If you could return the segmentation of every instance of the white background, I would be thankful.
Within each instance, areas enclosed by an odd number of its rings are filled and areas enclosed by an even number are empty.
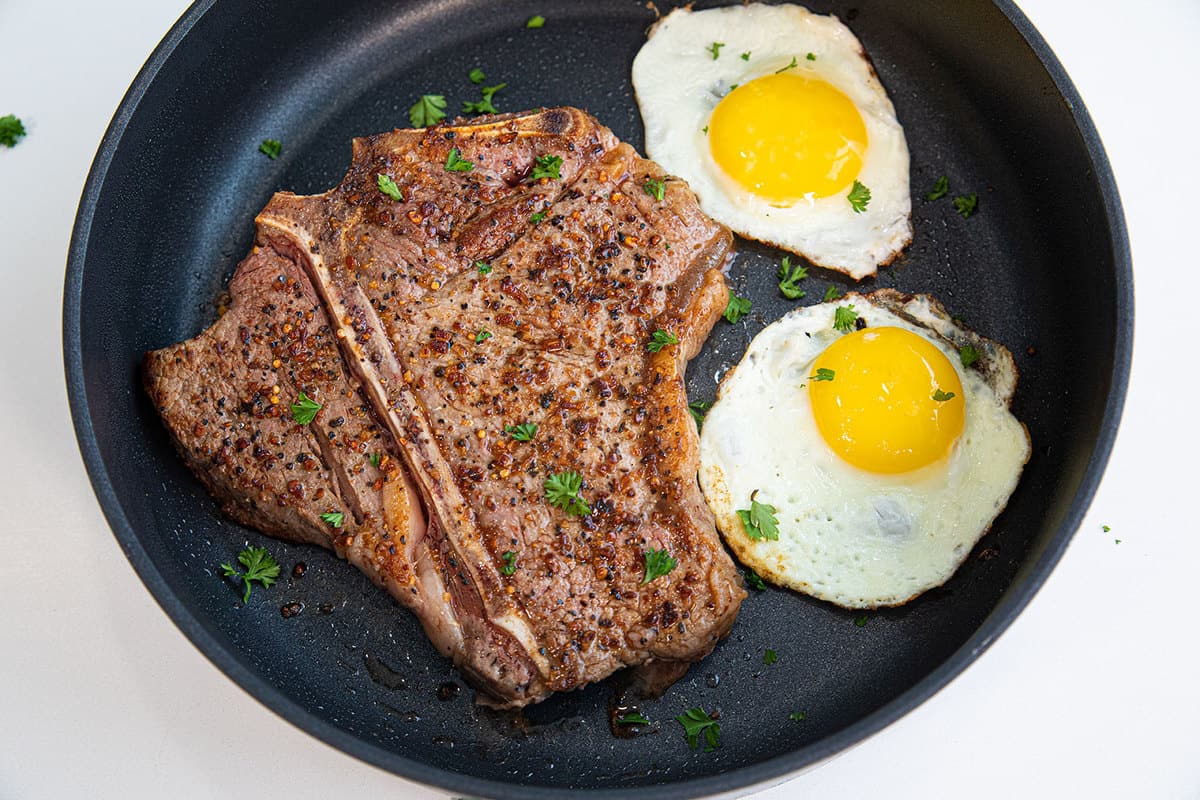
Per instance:
[[[1195,299],[1200,261],[1200,86],[1200,4],[1195,0],[1024,0],[1021,5],[1061,59],[1085,100],[1108,149],[1125,204],[1133,247],[1138,305],[1135,360],[1125,417],[1110,467],[1090,513],[1056,571],[1025,613],[975,665],[922,707],[850,752],[757,798],[1089,797],[1200,798],[1200,672],[1195,601],[1200,569],[1197,400],[1200,390]],[[85,477],[70,425],[61,363],[61,293],[69,232],[87,170],[112,113],[141,64],[186,5],[180,0],[115,0],[68,3],[0,0],[0,113],[22,116],[30,133],[14,150],[0,149],[0,266],[5,298],[0,315],[0,700],[0,798],[197,798],[271,796],[283,790],[292,798],[445,797],[351,759],[283,722],[223,676],[173,626],[141,585],[111,536]]]

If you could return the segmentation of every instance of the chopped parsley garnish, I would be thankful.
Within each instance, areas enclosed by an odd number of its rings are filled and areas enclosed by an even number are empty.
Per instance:
[[[719,57],[719,52],[726,44],[718,42],[714,42],[709,46],[708,50],[712,55],[712,60],[717,60]]]
[[[702,130],[706,136],[709,132],[709,126],[707,125],[705,126],[704,126]]]
[[[279,140],[269,139],[264,139],[259,146],[259,151],[273,160],[277,159],[280,154],[283,146]]]
[[[835,300],[840,299],[842,295],[838,288],[831,284],[827,289],[823,298],[824,302],[829,302]]]
[[[932,396],[933,401],[944,402],[950,400],[956,396],[954,392],[944,392],[940,388],[935,390],[934,394]]]
[[[811,52],[808,52],[806,56],[806,60],[811,61],[815,61],[817,58],[815,54]]]
[[[788,70],[796,68],[798,65],[798,60],[794,55],[790,63],[776,71],[775,74],[779,74],[784,72]]]
[[[766,591],[766,583],[755,571],[751,570],[743,575],[746,582],[750,587],[757,591]]]
[[[684,728],[687,742],[693,750],[698,749],[700,736],[704,736],[705,743],[704,752],[710,752],[719,746],[720,725],[700,707],[693,707],[675,718]]]
[[[491,273],[493,269],[490,263],[483,261],[476,261],[475,266],[479,275],[481,276],[485,276]]]
[[[468,172],[474,170],[474,163],[462,157],[460,151],[457,147],[453,147],[449,152],[445,164],[445,170],[449,172]]]
[[[757,490],[751,494],[751,507],[747,510],[737,510],[736,513],[741,521],[748,536],[753,540],[778,540],[779,536],[778,528],[777,509],[769,504],[761,503],[756,500]]]
[[[969,367],[976,363],[980,357],[979,351],[972,345],[968,344],[961,347],[959,351],[961,364],[965,367]]]
[[[652,335],[650,342],[647,344],[646,349],[650,352],[656,353],[662,350],[665,346],[678,344],[680,340],[672,333],[662,329],[657,329]]]
[[[530,222],[535,225],[539,223],[544,220],[547,215],[547,211],[541,211],[536,213],[535,213],[530,216]]]
[[[280,573],[280,566],[264,547],[251,547],[241,551],[236,559],[246,570],[244,575],[228,563],[220,564],[224,576],[243,580],[245,587],[245,592],[243,596],[243,603],[247,603],[251,592],[252,582],[257,581],[265,588],[274,584]]]
[[[953,203],[955,209],[964,219],[970,217],[976,210],[978,198],[974,192],[969,194],[955,197]]]
[[[784,297],[791,300],[799,299],[805,296],[806,292],[798,288],[798,282],[808,276],[806,267],[798,263],[793,266],[790,257],[784,257],[777,273],[779,290]]]
[[[835,377],[835,371],[827,368],[817,368],[815,375],[810,376],[809,380],[820,381],[833,381]]]
[[[677,565],[677,559],[673,558],[665,548],[660,550],[649,550],[644,553],[645,573],[640,585],[647,584],[654,580],[671,572]]]
[[[744,61],[748,61],[751,56],[751,51],[748,51],[741,53],[740,57]]]
[[[424,95],[409,109],[409,118],[413,127],[427,127],[436,124],[444,119],[446,115],[444,110],[447,104],[444,95]]]
[[[665,194],[665,180],[659,179],[647,178],[642,187],[646,193],[659,201],[663,201]]]
[[[590,513],[590,508],[581,496],[582,478],[578,472],[574,471],[553,474],[544,481],[545,499],[553,506],[559,508],[570,515],[585,516]]]
[[[532,440],[536,434],[538,429],[538,425],[533,423],[523,423],[515,425],[505,425],[504,431],[510,435],[513,440],[521,442],[528,442]]]
[[[463,103],[463,109],[464,113],[489,114],[494,114],[499,113],[492,101],[495,93],[506,87],[506,83],[502,83],[488,87],[481,87],[481,94],[482,98],[480,101]]]
[[[776,653],[773,649],[769,648],[765,650],[763,661],[764,665],[773,665],[778,662],[778,657]]]
[[[868,618],[867,614],[863,614],[854,618],[853,622],[856,627],[863,627],[867,624]]]
[[[382,459],[382,453],[378,452],[374,452],[370,454],[368,459],[370,464],[374,467],[378,468],[380,466]]]
[[[849,333],[854,329],[858,314],[854,310],[853,304],[846,306],[839,306],[835,309],[833,327],[836,330],[842,333]]]
[[[537,15],[530,17],[526,23],[526,28],[531,29],[535,29],[542,28],[546,21],[544,17],[540,15]]]
[[[1111,530],[1110,526],[1106,525],[1102,525],[1102,530],[1106,533],[1111,532]]]
[[[338,512],[327,512],[320,515],[321,519],[332,527],[335,528],[341,528],[344,522],[344,512],[336,511]]]
[[[712,406],[712,402],[702,401],[693,401],[688,404],[688,409],[696,424],[698,430],[702,428],[703,423],[706,411]]]
[[[738,296],[731,292],[729,295],[727,305],[723,313],[724,319],[730,323],[736,323],[744,316],[749,313],[752,307],[752,302],[750,299]]]
[[[402,201],[403,197],[401,191],[395,181],[389,176],[380,172],[377,176],[377,184],[380,191],[387,196],[396,201]]]
[[[849,202],[855,213],[861,213],[866,210],[871,198],[871,194],[870,189],[855,179],[850,192],[846,195]]]
[[[930,201],[939,199],[945,196],[948,192],[949,185],[947,176],[941,175],[935,182],[931,190],[924,197]]]
[[[505,551],[501,556],[505,566],[500,567],[499,572],[504,575],[508,576],[514,574],[516,570],[517,554],[513,551]]]
[[[317,413],[323,406],[310,398],[303,392],[301,392],[296,402],[291,405],[291,410],[294,421],[302,425],[310,424],[314,420]]]
[[[471,69],[468,75],[468,79],[474,84],[480,84],[486,77],[485,73],[480,68],[476,67],[476,68]]]
[[[530,177],[530,181],[536,181],[544,178],[554,180],[561,180],[561,175],[560,170],[563,160],[560,156],[554,155],[542,155],[535,158],[535,165]]]
[[[789,719],[794,722],[800,722],[805,720],[806,716],[805,712],[793,712],[789,715]]]
[[[26,136],[27,132],[21,120],[14,115],[8,114],[0,118],[0,144],[10,148],[14,147],[20,139]]]
[[[493,337],[493,334],[489,331],[485,329],[481,329],[475,336],[475,343],[480,344]]]
[[[616,719],[617,724],[624,725],[647,725],[651,722],[641,714],[637,712],[630,712]]]

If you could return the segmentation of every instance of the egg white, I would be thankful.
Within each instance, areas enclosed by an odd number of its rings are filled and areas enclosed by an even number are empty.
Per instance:
[[[763,330],[752,342],[740,364],[724,380],[702,427],[699,480],[723,537],[741,561],[767,580],[852,609],[899,605],[949,579],[1006,504],[1031,451],[1027,430],[1007,409],[1016,383],[1015,365],[1005,349],[962,328],[935,301],[884,290],[868,296],[852,294],[839,301],[797,309]],[[963,433],[945,459],[914,472],[894,475],[874,474],[848,464],[829,448],[816,427],[807,387],[816,357],[841,334],[832,328],[835,307],[851,303],[869,326],[895,326],[915,332],[936,345],[952,362],[964,386],[965,418]],[[777,507],[779,540],[751,540],[735,511],[749,508],[755,490],[759,501]],[[962,368],[958,348],[971,343],[982,355],[972,368]]]
[[[816,15],[801,6],[751,4],[698,11],[680,7],[656,23],[633,63],[632,81],[645,125],[647,154],[670,172],[685,179],[698,196],[705,212],[743,236],[767,242],[803,256],[813,263],[859,278],[874,274],[878,266],[888,264],[911,240],[908,147],[892,104],[857,38],[837,17]],[[849,189],[824,198],[808,197],[791,206],[780,207],[745,190],[725,174],[713,159],[704,130],[715,107],[732,88],[787,67],[796,58],[795,73],[824,80],[844,93],[859,109],[869,139],[858,180],[872,191],[866,211],[857,214],[846,198]],[[715,60],[708,48],[714,42],[725,43]]]

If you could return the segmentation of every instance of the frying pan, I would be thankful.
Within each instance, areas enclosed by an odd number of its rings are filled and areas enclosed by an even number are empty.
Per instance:
[[[613,687],[604,683],[553,698],[516,716],[476,708],[457,673],[430,646],[415,620],[353,568],[323,551],[275,542],[226,520],[172,449],[165,430],[137,384],[141,352],[191,337],[215,319],[214,299],[252,241],[254,216],[276,189],[317,193],[338,182],[349,162],[351,137],[407,125],[407,109],[421,93],[445,93],[453,107],[478,94],[465,75],[475,66],[508,85],[496,98],[503,111],[569,103],[586,108],[639,148],[644,136],[629,80],[630,64],[655,14],[642,0],[505,2],[462,0],[327,3],[320,0],[204,1],[193,6],[167,35],[134,82],[101,144],[79,207],[65,286],[65,362],[76,432],[97,495],[117,538],[142,580],[181,630],[227,675],[284,718],[350,754],[404,776],[461,793],[498,798],[641,797],[649,785],[662,799],[730,792],[815,764],[882,728],[936,692],[978,656],[1026,605],[1063,552],[1097,485],[1116,431],[1128,374],[1132,332],[1132,276],[1120,203],[1100,142],[1078,95],[1044,41],[1008,0],[809,3],[815,11],[837,13],[860,36],[893,100],[911,146],[914,242],[902,259],[858,287],[930,292],[978,331],[1010,346],[1022,374],[1013,410],[1029,427],[1035,451],[1008,508],[947,586],[900,608],[859,616],[781,589],[752,592],[730,637],[659,700],[643,707],[655,732],[629,740],[611,737],[606,718]],[[774,287],[778,251],[743,242],[730,279],[755,312],[738,326],[721,322],[689,370],[689,395],[705,400],[757,331],[792,307]],[[248,543],[267,546],[285,569],[278,586],[254,592],[248,605],[216,569]],[[673,716],[695,705],[721,711],[722,747],[708,754],[689,749]],[[923,194],[941,174],[958,190],[978,193],[978,211],[966,220]],[[835,274],[812,270],[804,303],[819,301],[826,285],[851,286]],[[278,161],[256,151],[266,137],[284,142]],[[300,615],[281,617],[286,603],[303,603]],[[524,27],[535,13],[547,19],[540,30]],[[777,651],[779,663],[763,665],[765,648]]]

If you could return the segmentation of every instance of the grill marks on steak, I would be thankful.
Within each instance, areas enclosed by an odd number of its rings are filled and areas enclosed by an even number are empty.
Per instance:
[[[305,301],[329,312],[325,339],[340,343],[350,373],[339,377],[374,410],[392,456],[400,455],[430,520],[426,531],[414,512],[398,515],[421,554],[398,559],[439,578],[387,586],[418,613],[430,634],[496,705],[519,705],[601,678],[622,666],[701,659],[728,632],[744,594],[696,484],[696,433],[687,410],[682,371],[725,306],[726,288],[719,269],[731,249],[730,233],[701,214],[687,186],[669,179],[662,203],[641,188],[661,172],[581,111],[554,109],[534,114],[491,117],[472,125],[392,133],[355,141],[354,163],[342,185],[319,197],[277,195],[258,218],[260,245],[290,266]],[[580,471],[591,515],[573,518],[547,504],[542,485],[548,474]],[[672,573],[642,586],[644,554],[666,548],[680,563]],[[365,498],[358,528],[371,527],[378,542],[398,533]],[[560,155],[562,180],[528,181],[536,156]],[[658,327],[676,333],[681,344],[651,355],[645,345]],[[187,453],[186,406],[163,412]],[[469,173],[448,173],[443,165],[452,146],[477,166]],[[528,421],[540,426],[532,442],[514,442],[503,428]],[[394,202],[375,187],[380,173],[394,178],[405,200]],[[227,318],[182,348],[208,351]],[[370,574],[392,569],[390,560],[352,559]],[[221,498],[247,493],[234,480],[210,488]],[[331,477],[346,459],[340,451],[322,451]],[[244,513],[238,519],[277,534],[281,528]],[[513,575],[501,573],[508,551],[517,554]],[[152,395],[163,379],[147,362]],[[493,272],[481,277],[473,264],[488,261]],[[405,487],[404,473],[382,487]],[[209,465],[190,458],[202,478]],[[232,290],[254,257],[241,265]]]

